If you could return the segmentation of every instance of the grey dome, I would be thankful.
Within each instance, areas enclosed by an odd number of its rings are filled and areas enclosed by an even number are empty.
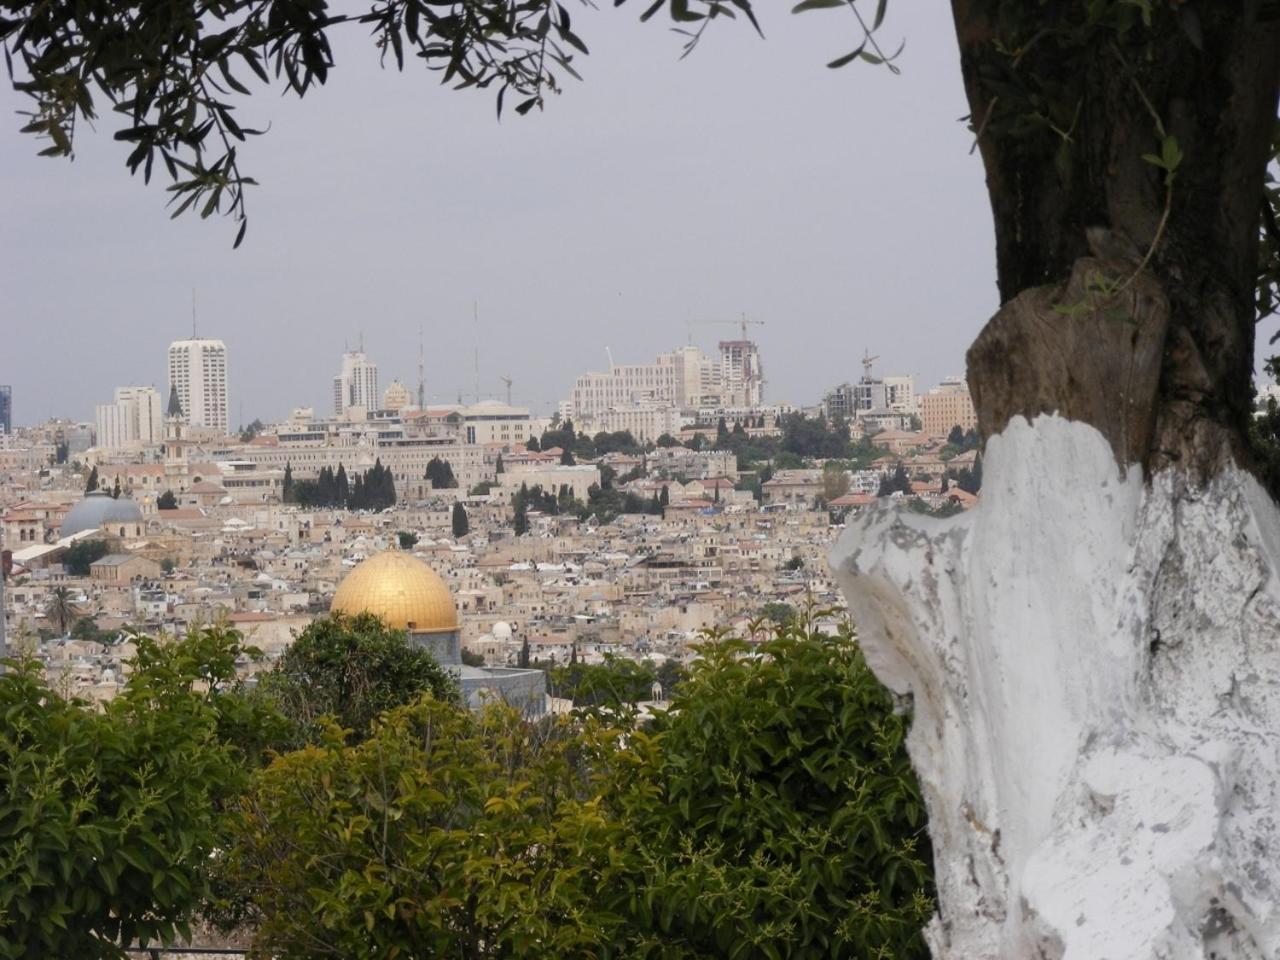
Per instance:
[[[89,493],[66,514],[60,529],[60,536],[65,537],[82,531],[98,529],[104,522],[118,523],[141,523],[143,519],[141,511],[136,502],[125,496],[115,499],[106,491],[96,490]]]

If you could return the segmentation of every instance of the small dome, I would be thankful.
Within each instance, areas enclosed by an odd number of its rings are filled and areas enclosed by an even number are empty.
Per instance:
[[[133,500],[125,496],[115,499],[106,491],[96,490],[89,493],[67,513],[63,520],[60,530],[60,536],[64,537],[87,530],[96,530],[104,523],[143,523],[142,511]]]
[[[458,616],[450,591],[438,574],[422,561],[405,552],[389,550],[373,556],[357,565],[343,580],[335,593],[330,610],[351,615],[367,612],[380,617],[388,626],[418,633],[444,633],[458,630]]]
[[[491,633],[495,640],[510,640],[514,634],[512,628],[508,622],[499,621],[493,625]]]

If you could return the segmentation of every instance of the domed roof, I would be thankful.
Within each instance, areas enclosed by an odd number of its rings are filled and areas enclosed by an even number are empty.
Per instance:
[[[513,635],[513,630],[509,623],[502,621],[498,621],[492,626],[491,634],[495,640],[510,640]]]
[[[331,611],[353,615],[366,612],[379,616],[391,627],[422,633],[443,633],[458,630],[457,611],[448,588],[439,575],[425,563],[406,552],[389,550],[377,554],[358,564],[339,586],[331,603]]]
[[[125,496],[115,499],[106,491],[95,490],[90,492],[66,514],[60,528],[60,536],[64,537],[87,530],[96,530],[104,523],[141,523],[143,518],[140,508],[133,500]]]

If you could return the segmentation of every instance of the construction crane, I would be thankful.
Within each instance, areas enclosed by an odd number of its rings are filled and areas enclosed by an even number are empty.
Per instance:
[[[864,350],[864,355],[861,362],[864,369],[864,381],[871,381],[872,364],[880,358],[879,355],[873,356],[869,355],[869,350]]]
[[[500,374],[499,379],[506,385],[506,400],[507,406],[512,406],[512,378],[509,376],[501,376]]]
[[[765,320],[748,320],[744,312],[739,320],[704,319],[700,320],[690,320],[686,321],[689,342],[692,343],[692,329],[694,325],[717,324],[731,324],[740,326],[742,340],[747,341],[747,326],[752,325],[765,326]]]

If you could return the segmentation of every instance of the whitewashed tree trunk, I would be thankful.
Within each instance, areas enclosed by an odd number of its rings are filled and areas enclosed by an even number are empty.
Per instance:
[[[1201,488],[1172,466],[1147,479],[1137,464],[1120,465],[1129,427],[1115,421],[1105,428],[1049,413],[1011,416],[986,444],[981,502],[968,513],[944,521],[886,507],[852,521],[831,554],[871,667],[915,714],[908,746],[928,803],[940,906],[927,934],[936,959],[1093,960],[1280,958],[1280,580],[1280,514],[1255,479],[1228,462]],[[1152,308],[1151,382],[1106,383],[1116,378],[1103,369],[1096,384],[1122,412],[1154,386],[1164,334],[1159,303]],[[995,327],[1046,323],[1017,302],[999,313],[983,336],[989,343]],[[1054,337],[1090,342],[1089,320],[1056,317]],[[1079,370],[1079,347],[1064,351],[1064,365]]]

